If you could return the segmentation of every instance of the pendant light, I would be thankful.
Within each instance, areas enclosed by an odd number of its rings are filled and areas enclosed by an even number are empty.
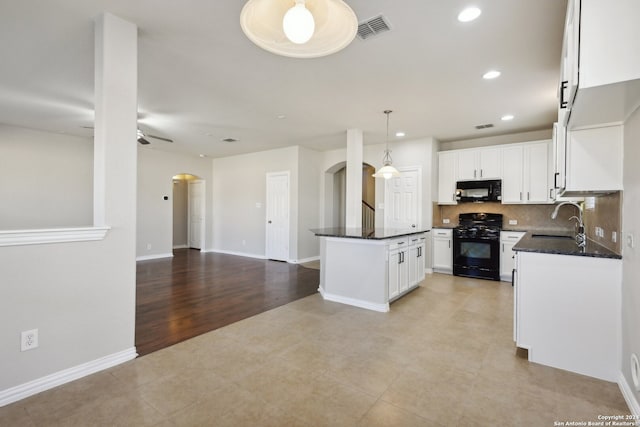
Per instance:
[[[357,33],[358,21],[354,11],[342,0],[247,0],[240,14],[240,25],[246,36],[256,45],[274,54],[296,58],[314,58],[329,55],[344,49],[353,41]]]
[[[389,150],[389,116],[392,110],[385,110],[384,113],[387,117],[386,128],[386,147],[384,152],[383,163],[383,167],[381,168],[375,173],[372,176],[376,178],[380,178],[389,179],[395,177],[400,177],[400,172],[396,168],[392,166],[392,159],[390,154],[391,150]]]

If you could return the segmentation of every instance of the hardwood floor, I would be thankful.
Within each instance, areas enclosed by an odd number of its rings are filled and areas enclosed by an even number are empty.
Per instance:
[[[319,284],[319,271],[288,263],[255,259],[216,253],[202,253],[195,250],[182,249],[174,251],[173,258],[137,262],[136,321],[136,347],[139,354],[144,355],[193,337],[315,293]]]

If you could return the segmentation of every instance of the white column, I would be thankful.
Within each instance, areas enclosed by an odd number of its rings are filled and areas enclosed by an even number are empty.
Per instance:
[[[128,228],[132,227],[135,234],[137,170],[137,29],[135,25],[110,14],[106,13],[96,17],[95,32],[95,109],[94,152],[94,226],[107,225],[114,229],[123,227]]]
[[[347,154],[346,177],[346,228],[362,228],[362,174],[363,152],[363,132],[359,129],[347,129]]]

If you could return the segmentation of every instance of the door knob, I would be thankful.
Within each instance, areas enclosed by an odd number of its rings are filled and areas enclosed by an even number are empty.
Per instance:
[[[268,223],[270,224],[273,222],[270,220],[268,220]]]
[[[412,228],[416,228],[416,224],[412,224],[411,226]]]

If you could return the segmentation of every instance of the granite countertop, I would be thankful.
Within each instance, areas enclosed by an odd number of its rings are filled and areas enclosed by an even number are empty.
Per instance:
[[[446,229],[454,229],[458,227],[458,225],[456,224],[443,224],[445,225],[440,225],[434,226],[431,228]]]
[[[579,248],[573,238],[573,234],[559,232],[545,233],[538,231],[533,231],[526,234],[517,242],[513,248],[514,251],[530,252],[551,254],[580,256],[604,258],[621,259],[620,255],[588,239],[585,248]],[[538,234],[549,234],[559,236],[568,236],[569,238],[532,237]]]
[[[387,239],[423,233],[430,231],[431,230],[407,229],[388,229],[382,228],[368,229],[356,228],[335,227],[331,228],[310,229],[316,236],[363,239],[378,240]]]

